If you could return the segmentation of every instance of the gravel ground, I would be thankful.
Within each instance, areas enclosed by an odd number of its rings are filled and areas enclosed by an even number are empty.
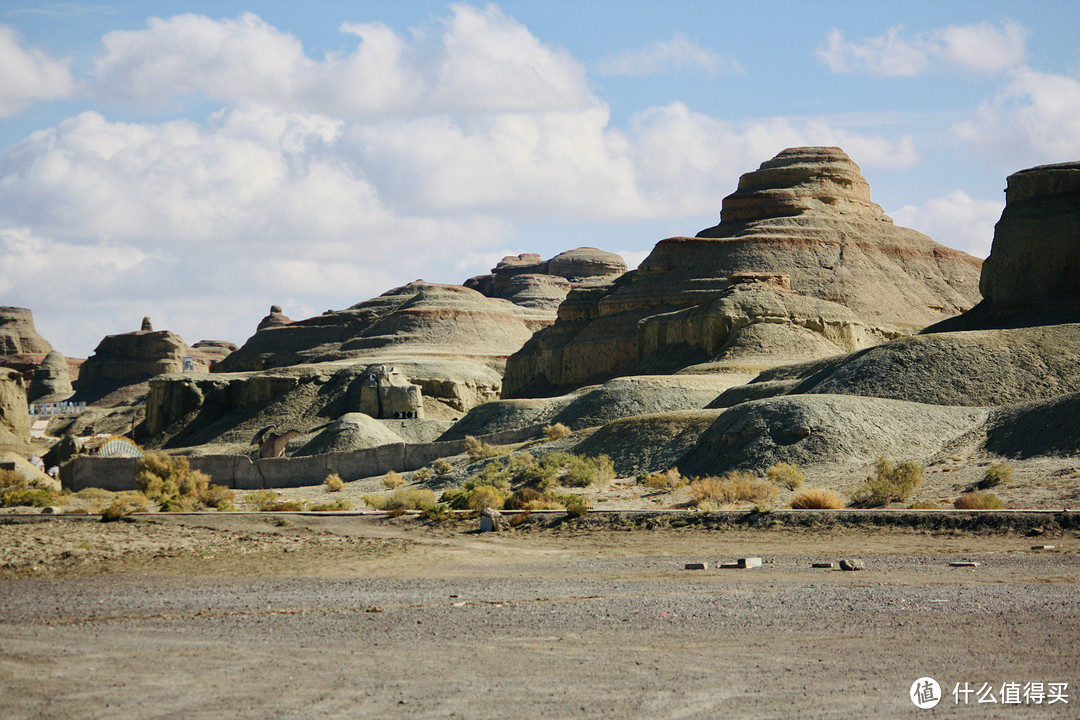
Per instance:
[[[1054,531],[1033,539],[1020,534],[931,533],[881,529],[775,530],[676,528],[628,531],[568,527],[479,535],[463,524],[422,525],[416,518],[324,517],[206,516],[102,524],[82,519],[10,519],[0,526],[0,689],[4,718],[680,718],[886,718],[919,715],[907,694],[914,679],[936,677],[946,695],[934,713],[969,718],[1077,717],[1080,694],[1080,541],[1075,531]],[[1068,682],[1069,705],[955,704],[954,684],[1000,687],[1005,682]],[[867,568],[859,572],[811,569],[812,561],[859,557]],[[716,570],[718,562],[759,555],[766,563],[752,570]],[[704,572],[682,569],[692,560],[711,564]],[[977,568],[948,567],[955,560],[978,561]],[[1056,545],[1053,551],[1032,551],[1034,542]]]

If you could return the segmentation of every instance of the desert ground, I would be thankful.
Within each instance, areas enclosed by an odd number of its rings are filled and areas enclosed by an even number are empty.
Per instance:
[[[222,513],[141,515],[109,524],[91,517],[10,515],[0,518],[0,688],[5,718],[631,718],[784,718],[916,717],[921,713],[977,718],[1077,717],[1080,696],[1080,526],[1061,513],[964,515],[956,513],[844,514],[780,514],[750,523],[745,512],[712,515],[609,513],[571,520],[564,515],[537,513],[509,532],[479,533],[475,517],[430,522],[412,515]],[[1001,703],[1003,683],[1067,683],[1068,703]],[[939,681],[943,698],[935,710],[919,710],[907,696],[913,681],[926,675]],[[974,691],[989,683],[998,703],[957,702],[952,690],[965,684]],[[861,571],[811,568],[812,562],[859,559]],[[763,559],[760,569],[720,569],[716,565],[749,556]],[[684,569],[695,561],[709,564],[706,570]],[[950,567],[956,561],[977,562],[978,567]]]

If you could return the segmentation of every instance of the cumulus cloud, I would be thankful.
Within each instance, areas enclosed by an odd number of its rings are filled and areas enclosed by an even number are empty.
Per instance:
[[[192,14],[150,19],[145,30],[110,32],[103,37],[104,51],[96,60],[95,73],[102,96],[131,102],[160,102],[178,95],[197,93],[231,103],[251,102],[285,109],[348,115],[392,112],[527,111],[577,108],[590,102],[584,68],[565,51],[544,45],[522,25],[492,5],[482,9],[455,4],[435,47],[428,47],[422,34],[411,44],[383,23],[344,23],[340,31],[360,38],[358,48],[348,55],[331,54],[320,60],[307,57],[298,39],[271,26],[251,12],[234,19],[216,20]]]
[[[890,213],[897,224],[918,230],[947,246],[984,258],[989,254],[994,232],[994,227],[1004,208],[1004,198],[997,200],[986,200],[974,199],[962,190],[956,190],[944,196],[930,200],[922,205],[905,205],[900,210]]]
[[[993,98],[981,104],[971,119],[954,125],[954,133],[968,145],[990,160],[994,166],[1010,172],[1038,164],[1071,161],[1080,155],[1080,81],[1071,77],[1039,72],[1026,67],[1011,72],[1010,81]]]
[[[0,25],[0,66],[3,70],[3,76],[0,80],[0,118],[9,117],[39,101],[50,100],[69,96],[74,92],[75,84],[66,61],[52,57],[38,48],[26,48],[16,30],[7,25]]]
[[[688,38],[680,33],[675,33],[671,39],[658,41],[642,50],[618,54],[603,61],[596,66],[599,73],[609,75],[619,75],[642,76],[676,72],[683,70],[700,70],[709,73],[718,73],[743,74],[743,69],[735,59],[729,56],[703,47],[695,40]]]
[[[1003,21],[999,26],[986,22],[970,25],[945,27],[922,32],[908,33],[903,26],[892,26],[881,36],[864,38],[857,42],[849,42],[841,30],[834,28],[814,54],[835,72],[849,74],[861,73],[885,76],[916,76],[939,64],[970,72],[993,74],[1021,65],[1024,61],[1027,29],[1013,21]]]

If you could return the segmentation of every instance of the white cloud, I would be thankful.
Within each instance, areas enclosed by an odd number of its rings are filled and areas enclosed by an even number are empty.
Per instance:
[[[834,28],[815,54],[835,72],[846,74],[864,73],[871,75],[909,77],[919,75],[938,63],[966,71],[987,74],[999,73],[1023,64],[1028,29],[1007,19],[998,26],[985,22],[971,25],[943,27],[925,32],[906,33],[904,26],[892,26],[882,36],[863,38],[858,42],[849,42],[839,28]]]
[[[25,48],[17,32],[9,25],[0,25],[0,67],[2,71],[0,78],[0,118],[9,117],[37,102],[70,96],[75,91],[75,83],[68,69],[67,61],[54,58],[38,48]]]
[[[890,214],[897,224],[915,229],[931,237],[942,244],[984,258],[989,254],[995,226],[1005,205],[1003,196],[1001,200],[980,200],[971,198],[964,190],[956,190],[944,196],[933,199],[920,206],[908,205]]]
[[[703,47],[695,40],[688,38],[680,33],[675,33],[670,40],[658,41],[639,51],[623,53],[602,61],[597,68],[600,74],[642,76],[676,72],[685,69],[700,70],[710,73],[720,73],[743,74],[743,69],[735,59],[729,56]]]
[[[1039,164],[1071,161],[1080,156],[1080,81],[1071,77],[1038,72],[1025,67],[1011,73],[1009,83],[991,99],[981,105],[970,120],[956,124],[954,131],[964,142],[990,160],[995,167],[1011,172]]]
[[[298,39],[271,26],[250,12],[235,19],[216,20],[192,14],[150,19],[145,30],[109,32],[103,39],[105,50],[95,61],[99,92],[106,97],[134,103],[160,103],[174,96],[196,93],[231,103],[252,102],[281,109],[337,115],[359,115],[390,112],[461,112],[571,110],[591,103],[583,67],[565,51],[544,45],[523,26],[492,5],[482,9],[456,4],[444,26],[439,47],[430,48],[421,40],[411,45],[382,23],[344,23],[340,30],[361,40],[355,52],[313,60],[306,55]]]

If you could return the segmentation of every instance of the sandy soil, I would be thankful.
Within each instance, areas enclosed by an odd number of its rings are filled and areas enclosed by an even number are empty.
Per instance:
[[[564,523],[545,517],[510,533],[476,534],[474,520],[428,524],[415,517],[202,514],[100,524],[89,518],[4,517],[0,524],[0,688],[5,718],[165,718],[610,717],[614,718],[909,717],[919,713],[907,696],[914,679],[931,675],[946,693],[936,712],[971,718],[1076,717],[1080,671],[1080,533],[1048,523],[1043,535],[839,527],[824,530],[676,527],[629,530],[610,520]],[[954,704],[953,685],[1008,682],[1069,682],[1070,705]],[[867,569],[857,572],[810,568],[813,561],[860,558]],[[718,570],[714,565],[743,556],[761,556],[765,565],[754,570]],[[948,567],[956,559],[980,562],[976,568]],[[709,562],[710,570],[684,570],[693,561]],[[1056,545],[1054,550],[1031,550],[1035,543]]]

